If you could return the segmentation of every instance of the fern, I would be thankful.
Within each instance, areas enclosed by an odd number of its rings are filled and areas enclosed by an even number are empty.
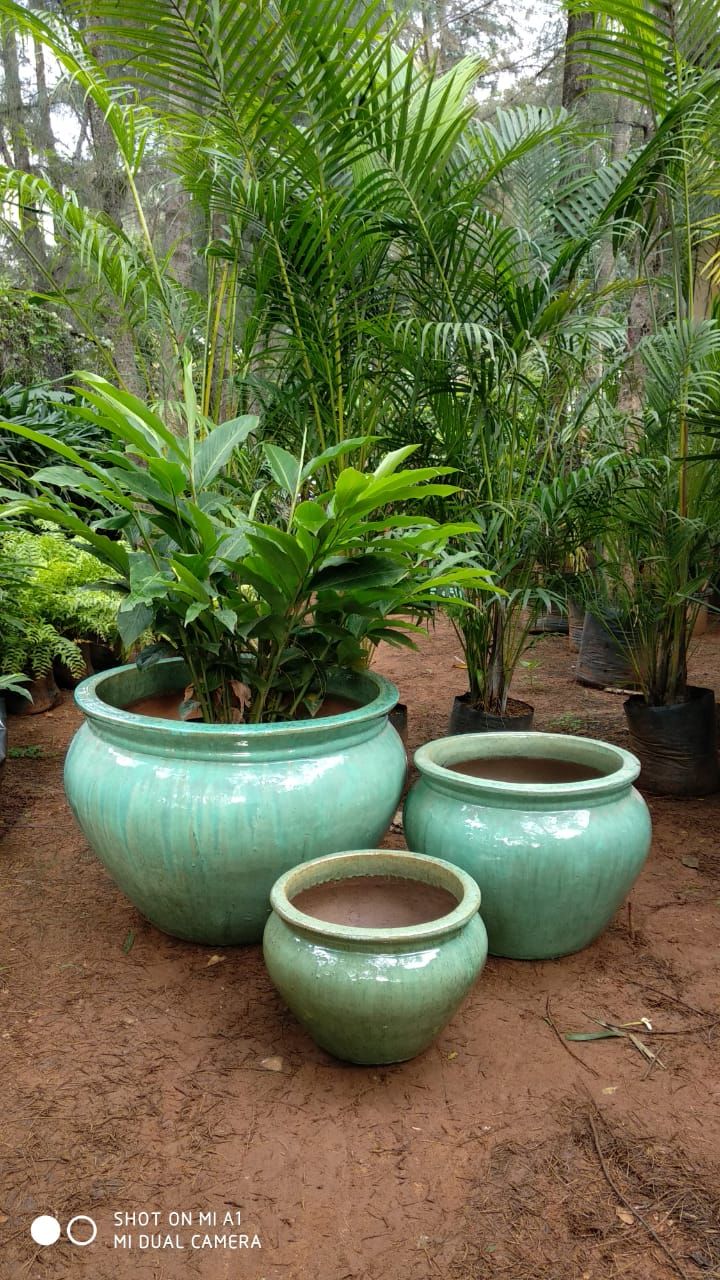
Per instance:
[[[119,639],[116,622],[120,598],[113,589],[102,589],[100,582],[108,580],[108,569],[76,541],[56,532],[35,533],[25,530],[13,530],[3,534],[0,545],[7,560],[21,566],[26,588],[21,594],[21,611],[24,616],[48,622],[59,632],[73,640],[97,638],[111,645],[116,645]]]
[[[46,676],[51,672],[55,658],[68,668],[74,677],[81,678],[86,672],[85,660],[77,644],[58,633],[52,625],[46,622],[23,622],[21,632],[15,635],[0,651],[0,668],[5,675],[21,671],[35,678]]]

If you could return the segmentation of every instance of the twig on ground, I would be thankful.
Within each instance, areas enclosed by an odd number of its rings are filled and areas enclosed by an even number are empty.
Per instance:
[[[630,984],[652,992],[677,1005],[703,1017],[713,1017],[713,1011],[699,1009],[678,998],[669,993],[656,988],[643,981],[640,981],[629,978],[627,980]]]
[[[684,1269],[676,1256],[648,1222],[638,1211],[620,1189],[610,1174],[602,1149],[596,1123],[592,1114],[588,1113],[588,1119],[594,1144],[603,1174],[612,1191],[634,1217],[643,1227],[660,1248],[683,1280],[689,1280],[688,1274]]]
[[[558,1028],[555,1022],[550,1009],[550,998],[548,994],[546,998],[546,1011],[545,1020],[552,1029],[560,1043],[568,1054],[585,1069],[598,1078],[600,1074],[592,1065],[587,1063],[572,1050],[567,1043]]]

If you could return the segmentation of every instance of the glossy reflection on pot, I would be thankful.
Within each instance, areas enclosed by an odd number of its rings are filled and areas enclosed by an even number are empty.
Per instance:
[[[646,804],[632,785],[640,770],[635,756],[611,744],[566,735],[499,733],[448,737],[422,747],[414,756],[420,776],[407,797],[404,813],[405,839],[416,849],[457,865],[474,877],[483,894],[483,913],[492,954],[521,959],[540,959],[558,956],[587,947],[606,927],[636,880],[650,849],[651,828]]]
[[[481,896],[472,878],[441,861],[404,852],[368,850],[313,860],[282,876],[271,893],[273,912],[264,932],[264,954],[268,972],[285,1002],[319,1045],[341,1059],[368,1064],[402,1061],[415,1056],[428,1046],[462,1002],[483,967],[487,953],[487,937],[478,910]]]

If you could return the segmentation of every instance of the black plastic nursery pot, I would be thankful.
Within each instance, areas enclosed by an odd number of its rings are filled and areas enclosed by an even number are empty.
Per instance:
[[[532,729],[534,714],[534,709],[530,704],[514,699],[508,699],[507,710],[504,715],[493,715],[473,706],[469,692],[455,698],[449,721],[448,735],[505,731],[528,731]]]
[[[5,761],[7,753],[7,718],[6,707],[4,698],[0,695],[0,780],[2,777],[2,767]]]
[[[18,694],[8,694],[6,698],[8,711],[15,715],[23,716],[38,714],[51,709],[57,704],[61,696],[52,672],[45,675],[29,680],[25,686],[32,697],[32,702]]]
[[[530,629],[530,634],[557,634],[568,635],[569,625],[567,616],[555,611],[544,611],[537,618],[534,624]]]
[[[720,785],[720,767],[718,763],[715,696],[711,689],[688,686],[686,701],[666,706],[651,706],[639,695],[632,696],[623,704],[630,731],[630,746],[641,762],[640,786],[653,794],[680,796],[702,796],[715,792]]]
[[[56,683],[60,688],[72,690],[77,687],[81,680],[99,672],[112,669],[120,665],[120,660],[117,655],[109,645],[99,640],[88,639],[77,641],[78,646],[85,661],[85,671],[82,676],[73,676],[69,669],[60,661],[56,659],[53,665],[53,671]]]
[[[402,739],[404,745],[407,747],[408,737],[408,708],[406,704],[400,702],[389,712],[388,719]]]
[[[576,681],[584,685],[596,688],[616,687],[629,688],[636,686],[636,679],[629,661],[621,649],[622,632],[619,625],[607,620],[601,621],[589,612],[585,613],[580,649],[576,670]]]
[[[570,649],[574,652],[579,652],[581,646],[585,617],[585,611],[583,606],[578,604],[571,599],[568,603],[568,644]]]

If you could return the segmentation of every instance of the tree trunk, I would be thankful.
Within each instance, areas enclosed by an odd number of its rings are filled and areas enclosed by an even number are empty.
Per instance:
[[[421,0],[422,40],[423,55],[425,63],[429,65],[433,57],[433,23],[431,10],[432,4],[432,0]]]
[[[17,42],[15,32],[5,27],[2,38],[2,57],[5,85],[5,112],[12,156],[12,163],[15,168],[31,175],[35,172],[31,157],[25,110],[22,93]],[[32,256],[45,267],[48,257],[47,246],[38,215],[35,209],[25,208],[19,211],[25,241]],[[46,283],[39,272],[36,282],[39,286]]]
[[[49,95],[48,91],[43,46],[34,40],[34,50],[37,102],[35,133],[40,162],[54,178],[58,174],[59,160],[52,123]]]
[[[565,45],[565,55],[561,105],[569,109],[587,95],[590,68],[582,39],[582,33],[591,30],[593,25],[593,15],[588,13],[578,13],[568,12]]]

